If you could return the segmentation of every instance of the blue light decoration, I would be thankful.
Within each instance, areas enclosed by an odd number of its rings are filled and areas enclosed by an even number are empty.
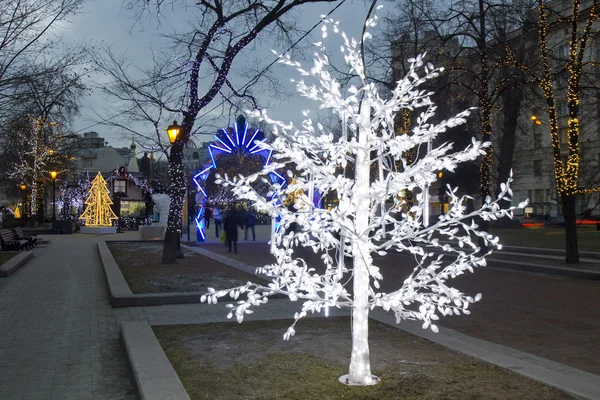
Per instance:
[[[197,188],[196,203],[200,204],[200,208],[195,218],[195,222],[197,227],[197,241],[202,242],[206,240],[206,236],[204,230],[204,211],[206,207],[206,202],[208,198],[205,188],[206,181],[210,175],[211,170],[217,169],[219,160],[223,157],[239,156],[245,153],[260,156],[264,161],[263,167],[269,165],[271,159],[272,151],[260,147],[259,143],[267,141],[267,139],[261,129],[250,129],[243,115],[238,117],[232,127],[226,129],[222,129],[213,135],[215,141],[208,146],[209,157],[205,163],[197,173],[193,176],[193,181]],[[269,172],[271,183],[278,183],[285,187],[287,180],[277,172]],[[278,222],[276,222],[275,229],[279,229]],[[271,199],[277,194],[275,193],[271,197]]]

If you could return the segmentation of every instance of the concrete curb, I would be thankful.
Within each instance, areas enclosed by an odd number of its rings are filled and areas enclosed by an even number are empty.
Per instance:
[[[371,318],[378,321],[431,341],[451,349],[478,359],[488,362],[567,392],[583,399],[600,399],[600,376],[508,347],[471,337],[447,328],[440,327],[439,333],[434,333],[429,330],[422,329],[421,324],[413,321],[403,321],[396,325],[395,315],[379,310],[371,311]]]
[[[551,275],[590,280],[600,280],[600,272],[586,269],[580,269],[568,267],[564,267],[548,266],[521,261],[514,261],[503,259],[494,258],[494,253],[490,256],[486,257],[488,264],[486,268],[508,269],[513,271],[531,273]],[[531,258],[533,254],[538,254],[542,255],[543,253],[522,253],[523,257]],[[408,257],[412,256],[409,254],[397,253]],[[502,255],[502,250],[497,253]],[[437,254],[444,254],[438,251]],[[545,250],[543,249],[534,249],[537,250]],[[598,260],[593,263],[598,263]]]
[[[181,304],[192,304],[200,302],[200,297],[207,292],[183,292],[155,293],[133,294],[105,241],[98,242],[98,247],[109,290],[110,301],[113,308],[134,307],[166,305]],[[254,268],[247,265],[204,250],[197,252],[231,267],[239,269],[250,274],[255,275]],[[194,249],[182,244],[182,247],[188,248],[194,252]]]
[[[482,360],[567,392],[582,399],[600,399],[600,376],[527,353],[504,346],[471,337],[444,327],[440,327],[440,332],[436,334],[428,330],[423,330],[420,323],[413,321],[406,321],[396,324],[395,315],[378,309],[371,312],[370,318],[385,324],[405,331],[471,357]],[[144,325],[179,325],[209,323],[228,320],[224,315],[222,307],[210,306],[215,308],[214,311],[192,319],[183,319],[176,316],[167,320],[159,320],[143,321]],[[287,300],[271,299],[267,305],[258,308],[255,313],[248,317],[249,320],[289,319],[293,312],[286,309]],[[240,262],[206,250],[182,245],[183,247],[249,273],[255,268]],[[125,339],[136,342],[144,342],[132,334]],[[136,385],[144,384],[143,379],[134,375],[134,380]],[[267,315],[260,315],[260,310],[268,307],[272,308]],[[342,310],[333,309],[333,316],[347,314]],[[180,397],[170,397],[178,400]],[[148,363],[153,362],[149,358]]]
[[[507,245],[503,245],[502,250],[534,254],[549,255],[560,256],[564,257],[566,254],[565,250],[557,249],[551,249],[531,247],[513,246]],[[600,252],[583,251],[579,251],[580,258],[600,259]]]
[[[247,264],[207,250],[199,247],[195,247],[181,244],[181,248],[182,247],[186,249],[197,253],[219,262],[228,266],[258,277],[265,280],[269,280],[271,279],[262,274],[256,274],[256,267]]]
[[[0,266],[0,277],[7,277],[13,274],[30,260],[34,257],[33,251],[23,251],[18,254]]]
[[[596,375],[524,352],[468,336],[441,326],[438,334],[422,329],[420,322],[404,321],[397,325],[395,321],[395,316],[391,313],[380,310],[371,311],[372,319],[477,359],[482,360],[567,392],[582,399],[600,399],[600,376]],[[121,339],[126,350],[128,361],[132,366],[147,367],[141,370],[132,367],[133,381],[138,392],[151,391],[169,381],[164,364],[164,352],[156,350],[155,346],[160,346],[149,326],[201,324],[230,321],[224,316],[224,307],[210,306],[216,308],[213,316],[204,315],[204,318],[125,322],[121,323]],[[268,315],[259,314],[260,306],[254,314],[248,316],[248,320],[261,320],[288,319],[292,314],[278,303],[287,300],[272,300],[265,307],[271,308],[271,312],[264,310]],[[148,374],[149,366],[158,366],[153,369],[163,371],[151,376],[158,376],[155,383]],[[347,311],[335,309],[331,316],[348,316]],[[323,318],[325,317],[309,314],[309,318]],[[181,397],[168,397],[177,400]],[[140,394],[141,399],[147,398]],[[143,353],[136,355],[135,351]]]
[[[260,274],[256,272],[257,267],[249,265],[244,263],[213,252],[202,248],[185,245],[181,244],[181,248],[182,247],[188,250],[192,251],[219,262],[230,267],[237,269],[241,271],[257,277],[268,282],[269,282],[273,279],[263,274]],[[287,298],[287,296],[279,294],[276,294],[269,297],[272,299],[276,299]]]
[[[110,301],[113,308],[120,307],[119,303],[119,299],[125,297],[134,296],[124,278],[122,273],[110,251],[105,241],[98,241],[98,248],[102,265],[105,273],[109,291]]]
[[[132,378],[133,385],[139,399],[144,400],[190,400],[189,396],[159,343],[150,326],[146,321],[135,321],[133,322],[122,322],[120,326],[120,340],[127,356],[127,360]]]
[[[526,272],[543,274],[561,276],[580,279],[595,280],[600,280],[600,272],[598,272],[582,269],[547,266],[522,262],[499,259],[495,259],[493,257],[487,258],[489,268],[507,269],[522,272]]]

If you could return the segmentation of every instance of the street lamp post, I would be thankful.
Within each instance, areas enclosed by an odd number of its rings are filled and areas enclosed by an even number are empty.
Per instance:
[[[56,202],[55,195],[55,186],[56,178],[58,173],[55,171],[50,171],[50,175],[52,180],[52,206],[52,220],[56,220],[55,205],[55,200]]]
[[[189,184],[188,189],[188,193],[187,197],[188,201],[188,208],[187,229],[187,237],[188,243],[190,240],[190,220],[194,217],[193,212],[191,216],[189,211],[193,209],[192,208],[191,204],[194,204],[192,200],[192,194],[193,186]]]
[[[173,121],[173,123],[166,129],[169,139],[170,143],[174,145],[178,138],[180,131],[181,127],[177,123],[177,121]],[[181,237],[182,222],[180,219],[179,226],[180,231],[177,235],[177,241],[176,258],[184,258],[180,245]],[[167,233],[165,233],[165,241],[166,239]],[[168,226],[167,229],[168,231]]]
[[[22,213],[21,217],[24,221],[25,217],[26,201],[26,192],[27,186],[23,181],[19,186],[22,191],[23,195],[22,206]]]

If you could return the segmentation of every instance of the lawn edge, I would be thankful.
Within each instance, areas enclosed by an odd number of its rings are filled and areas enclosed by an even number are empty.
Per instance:
[[[99,241],[98,248],[109,291],[110,301],[112,308],[137,307],[180,304],[191,304],[200,303],[200,297],[207,292],[178,292],[156,293],[148,293],[134,294],[129,286],[108,246],[106,241]],[[230,267],[233,265],[226,263],[222,263]],[[257,275],[253,272],[252,275]],[[241,268],[233,267],[239,269]]]
[[[0,277],[7,277],[13,274],[35,256],[33,251],[23,251],[18,254],[0,266]]]
[[[120,342],[126,354],[126,359],[132,379],[134,389],[138,398],[142,400],[190,400],[189,396],[147,321],[120,322]]]
[[[423,329],[420,323],[415,321],[403,321],[398,325],[394,315],[380,310],[373,310],[370,314],[370,318],[384,324],[391,326],[458,352],[503,368],[561,390],[578,398],[592,400],[600,398],[600,376],[541,357],[502,345],[469,336],[448,328],[441,327],[438,333]]]
[[[250,274],[267,281],[271,281],[271,278],[263,274],[258,274],[256,271],[257,267],[252,266],[247,264],[240,261],[235,260],[223,255],[198,247],[190,246],[182,244],[181,243],[181,247],[199,254],[212,259],[212,260],[220,262],[228,266]]]
[[[453,330],[441,327],[439,333],[434,333],[428,330],[423,330],[420,323],[413,321],[406,321],[396,324],[394,315],[380,310],[371,311],[371,319],[442,346],[475,359],[483,361],[561,390],[579,399],[587,399],[592,400],[600,398],[600,376],[521,351],[472,337]],[[136,322],[152,332],[153,341],[147,339],[148,333],[142,330],[144,336],[135,336],[135,329],[129,329],[126,336],[120,335],[124,345],[137,346],[150,349],[143,357],[144,365],[161,365],[164,361],[165,353],[151,328],[153,326],[164,326],[208,324],[228,321],[221,318],[214,320],[163,323],[150,321],[121,322],[121,332]],[[138,384],[141,390],[151,390],[144,386],[144,376],[132,368],[132,380],[138,391]],[[126,351],[128,363],[135,365],[138,360],[130,351]],[[152,346],[159,346],[161,351],[157,352]],[[167,358],[172,370],[176,372]],[[324,318],[315,316],[312,318]]]
[[[522,272],[558,276],[588,280],[600,280],[600,272],[576,268],[569,268],[553,266],[546,266],[524,262],[501,259],[495,259],[492,254],[491,256],[487,257],[488,267]]]

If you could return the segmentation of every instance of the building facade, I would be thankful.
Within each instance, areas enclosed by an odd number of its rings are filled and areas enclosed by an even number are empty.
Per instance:
[[[547,104],[536,78],[543,75],[537,26],[537,9],[522,12],[530,19],[522,28],[506,33],[502,42],[499,38],[490,39],[483,48],[470,43],[470,47],[461,48],[454,39],[443,40],[428,31],[416,36],[405,34],[397,41],[392,43],[391,54],[395,81],[401,77],[407,65],[397,58],[406,59],[427,51],[426,60],[447,68],[442,76],[431,83],[433,91],[443,93],[443,102],[433,98],[439,109],[448,108],[456,112],[469,107],[481,106],[481,98],[477,91],[481,70],[481,51],[485,51],[489,76],[487,93],[490,99],[493,155],[490,176],[492,180],[490,187],[493,194],[498,181],[498,172],[506,160],[510,159],[513,173],[513,206],[529,198],[530,205],[520,212],[537,218],[560,217],[562,212],[556,187],[554,163]],[[582,88],[579,94],[578,122],[580,127],[579,139],[579,187],[588,189],[600,187],[600,65],[600,22],[595,22],[583,57]],[[547,37],[555,107],[558,119],[561,160],[566,164],[568,149],[568,129],[569,115],[567,86],[571,66],[567,64],[570,50],[571,27],[559,19],[571,16],[572,1],[556,0],[545,4],[552,11]],[[578,195],[576,202],[576,212],[579,217],[600,216],[600,194],[594,193]],[[480,110],[474,112],[474,118],[468,122],[470,129],[466,134],[481,138]],[[590,11],[588,1],[582,7],[578,38],[583,31]],[[510,148],[510,157],[506,158],[505,148]],[[470,95],[464,88],[470,88]]]

